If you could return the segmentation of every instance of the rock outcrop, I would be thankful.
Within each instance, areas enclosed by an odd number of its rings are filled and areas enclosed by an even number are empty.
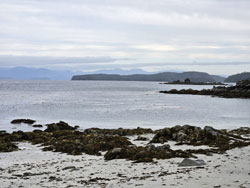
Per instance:
[[[61,121],[57,123],[47,124],[46,127],[47,125],[47,129],[44,130],[47,132],[51,132],[61,130],[75,130],[76,128],[77,127],[73,127],[68,124],[68,123]]]
[[[207,126],[202,129],[199,127],[192,126],[188,125],[180,126],[179,125],[171,128],[166,128],[156,131],[157,133],[156,134],[150,142],[153,143],[164,143],[170,141],[176,141],[178,146],[179,145],[184,145],[182,144],[197,146],[206,145],[214,148],[215,149],[201,150],[189,150],[189,152],[194,153],[200,153],[204,154],[213,153],[219,153],[224,152],[227,150],[232,149],[236,147],[243,147],[247,145],[250,145],[250,140],[244,138],[237,134],[236,135],[237,131],[231,130],[233,131],[219,130],[215,129],[209,126]],[[248,140],[248,142],[245,141]]]
[[[128,136],[133,135],[137,135],[153,133],[155,132],[151,129],[149,129],[137,127],[136,129],[125,129],[121,128],[115,129],[107,129],[93,128],[85,129],[85,131],[84,132],[88,134],[98,134],[113,135]]]
[[[95,128],[87,129],[82,132],[77,130],[77,126],[74,127],[62,121],[57,123],[49,124],[48,123],[46,131],[36,130],[29,132],[17,131],[10,134],[0,130],[0,152],[9,152],[18,150],[17,142],[27,141],[41,146],[43,151],[49,151],[66,153],[70,155],[80,155],[84,153],[92,155],[101,155],[101,152],[107,152],[104,156],[105,160],[122,159],[131,160],[135,162],[152,162],[156,159],[167,159],[175,157],[187,158],[194,157],[195,159],[195,154],[204,154],[209,155],[212,153],[222,153],[230,149],[237,147],[242,147],[250,145],[250,139],[240,136],[250,132],[250,129],[242,128],[230,131],[222,130],[218,130],[208,126],[203,128],[188,125],[180,126],[178,125],[171,128],[166,128],[154,131],[150,129],[137,128],[135,129],[99,129]],[[131,143],[126,136],[146,134],[148,133],[154,133],[155,135],[149,143],[146,143],[142,146],[137,146]],[[204,145],[212,147],[210,149],[188,150],[173,150],[169,145],[165,143],[169,141],[176,141],[178,145],[186,144],[196,146]],[[138,140],[147,141],[146,137],[138,136]],[[161,145],[156,146],[155,143],[161,143]]]
[[[134,146],[122,148],[115,148],[111,150],[110,150],[104,155],[105,160],[120,159],[126,159],[131,160],[135,162],[153,162],[153,159],[167,159],[175,157],[186,158],[190,157],[194,157],[192,154],[181,150],[171,150],[170,147],[165,147],[159,146],[157,147],[153,145],[151,145],[144,147],[140,146],[138,147]]]
[[[31,125],[35,123],[37,121],[30,119],[15,119],[10,122],[13,124],[21,124],[22,123]]]
[[[174,89],[167,91],[160,91],[160,93],[171,94],[182,94],[201,95],[208,95],[226,98],[250,98],[250,80],[244,80],[237,82],[238,83],[234,86],[229,87],[225,87],[219,86],[220,87],[215,87],[212,89],[195,90],[191,89],[186,89],[178,90]]]
[[[189,82],[185,80],[184,82],[179,80],[176,81],[163,83],[159,83],[162,84],[177,85],[226,85],[220,82],[190,82],[189,80]]]

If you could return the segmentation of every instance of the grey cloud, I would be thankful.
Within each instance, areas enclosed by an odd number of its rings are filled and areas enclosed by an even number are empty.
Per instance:
[[[17,57],[10,60],[0,61],[0,66],[31,66],[42,67],[51,66],[72,68],[84,66],[96,69],[106,67],[118,66],[123,67],[131,66],[144,67],[157,66],[157,62],[174,62],[166,66],[186,66],[179,63],[197,61],[196,65],[201,67],[210,66],[217,66],[216,62],[250,62],[250,56],[250,0],[244,0],[171,0],[107,0],[103,1],[95,0],[24,0],[0,0],[0,55],[12,55]],[[250,69],[249,63],[243,68]],[[68,56],[70,58],[59,58],[60,56]],[[139,45],[143,48],[133,48]],[[221,68],[222,72],[228,71]],[[38,57],[28,57],[26,56],[40,56]],[[55,59],[49,56],[57,56]],[[210,48],[216,46],[219,48]],[[204,62],[212,62],[207,64]]]
[[[128,61],[132,59],[123,58],[119,59],[118,58],[106,57],[56,57],[36,56],[11,56],[5,55],[7,56],[2,55],[4,56],[0,56],[0,62],[1,66],[6,66],[4,67],[11,66],[47,66],[62,65],[60,66],[67,65],[75,65],[94,64],[98,64],[109,63],[119,61]]]

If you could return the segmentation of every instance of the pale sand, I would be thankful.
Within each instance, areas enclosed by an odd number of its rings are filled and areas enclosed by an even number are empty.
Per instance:
[[[242,187],[250,188],[250,147],[240,148],[228,151],[227,154],[216,154],[212,156],[197,155],[199,159],[203,159],[207,163],[204,168],[190,167],[178,167],[178,164],[184,159],[178,158],[163,160],[156,160],[158,163],[132,163],[131,161],[119,160],[104,161],[103,156],[94,156],[84,154],[80,156],[73,156],[59,153],[49,152],[44,152],[37,146],[32,145],[28,143],[20,143],[19,146],[23,149],[18,151],[9,153],[0,153],[0,188],[31,187],[90,187],[143,187],[147,188],[170,187],[196,188],[223,187]],[[137,137],[129,137],[131,141],[137,145],[144,145],[148,142],[138,141],[132,141]],[[175,146],[172,141],[170,144],[173,149],[185,149],[186,146]],[[146,135],[147,137],[152,138],[152,135]],[[62,169],[69,166],[69,169]],[[94,178],[100,178],[95,181]],[[92,179],[92,183],[88,181]]]

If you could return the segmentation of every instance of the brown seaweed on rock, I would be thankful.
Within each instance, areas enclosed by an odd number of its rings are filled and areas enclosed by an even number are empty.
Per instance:
[[[7,133],[5,134],[0,134],[0,152],[9,152],[16,151],[18,150],[18,146],[12,142],[9,141],[5,139],[5,136],[9,135]]]
[[[61,121],[57,123],[47,124],[46,127],[47,125],[47,129],[44,130],[47,132],[51,132],[59,130],[74,130],[78,127],[73,127],[68,124],[68,123]]]
[[[167,159],[175,157],[185,158],[194,157],[192,154],[181,150],[171,150],[169,145],[165,145],[156,147],[153,145],[149,145],[145,147],[140,146],[136,147],[137,146],[122,148],[115,148],[111,150],[108,151],[104,156],[105,160],[120,159],[126,159],[131,160],[135,162],[153,162],[153,159]]]
[[[131,160],[135,162],[153,162],[154,159],[167,159],[175,157],[187,158],[190,157],[196,157],[192,154],[204,154],[209,155],[213,153],[222,153],[230,149],[238,147],[242,147],[250,145],[250,139],[244,138],[240,135],[250,132],[250,129],[242,128],[230,131],[222,130],[218,130],[207,126],[203,128],[187,125],[161,129],[156,131],[149,129],[138,128],[134,129],[101,129],[95,128],[87,129],[83,132],[76,130],[78,128],[61,121],[57,123],[49,124],[48,123],[46,131],[36,130],[29,132],[17,131],[10,134],[0,130],[0,152],[7,152],[19,150],[15,142],[27,141],[41,146],[43,151],[49,151],[66,153],[72,155],[80,155],[84,153],[92,155],[101,155],[102,150],[108,152],[104,155],[105,160],[120,159],[124,159]],[[155,133],[155,135],[148,145],[144,146],[137,146],[132,144],[125,136],[146,134],[149,133]],[[171,140],[176,141],[178,145],[186,144],[195,146],[206,145],[212,147],[208,149],[190,150],[183,151],[181,150],[172,150],[169,145],[164,143]],[[152,145],[155,143],[161,143],[164,145],[158,146]],[[139,137],[139,140],[146,140],[145,137]]]
[[[250,145],[250,142],[245,142],[250,140],[243,138],[239,135],[233,135],[232,133],[237,131],[231,131],[227,132],[226,130],[218,130],[213,128],[209,126],[207,126],[202,129],[199,127],[192,126],[188,125],[183,125],[185,126],[177,126],[170,128],[166,128],[156,131],[157,133],[156,134],[150,142],[153,143],[164,143],[168,141],[176,141],[178,146],[179,145],[183,145],[183,144],[196,146],[205,145],[216,148],[216,149],[209,150],[203,151],[200,150],[200,153],[205,152],[203,153],[216,152],[224,152],[227,150],[232,149],[238,147],[243,147],[249,145]],[[194,152],[192,151],[190,150],[190,152]]]
[[[100,151],[104,151],[115,148],[116,147],[124,147],[128,145],[132,145],[132,143],[127,140],[127,138],[116,135],[114,136],[97,135],[91,134],[86,134],[81,132],[75,131],[63,131],[63,135],[61,131],[56,131],[51,134],[51,140],[50,142],[46,142],[42,145],[46,145],[46,147],[42,150],[48,150],[57,152],[61,152],[74,155],[79,155],[83,153],[94,155],[100,155]]]
[[[86,134],[86,133],[73,130],[56,130],[51,132],[38,130],[31,132],[26,132],[20,131],[14,132],[11,134],[6,134],[4,137],[5,140],[11,143],[12,142],[28,141],[34,144],[41,144],[43,147],[43,151],[49,151],[60,152],[69,154],[74,155],[79,155],[83,153],[95,155],[100,155],[100,151],[106,151],[112,149],[116,147],[124,147],[128,145],[132,145],[132,143],[128,141],[128,139],[124,137],[117,135],[102,135]]]
[[[84,132],[88,134],[98,134],[113,135],[128,136],[133,135],[137,135],[153,133],[155,132],[151,129],[147,128],[142,128],[138,127],[135,129],[125,129],[121,128],[115,129],[107,129],[93,128],[85,129],[85,131]]]

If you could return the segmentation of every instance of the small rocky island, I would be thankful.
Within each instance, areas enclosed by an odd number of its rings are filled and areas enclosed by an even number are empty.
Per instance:
[[[183,81],[178,80],[171,82],[161,83],[159,84],[163,84],[178,85],[225,85],[224,83],[218,82],[193,82],[188,78],[187,78]]]
[[[171,94],[182,94],[201,95],[208,95],[226,98],[250,98],[250,80],[243,80],[238,82],[237,82],[235,86],[226,87],[226,86],[221,87],[223,86],[214,87],[211,89],[196,90],[190,89],[186,89],[178,90],[174,89],[167,91],[160,91],[160,93]]]

